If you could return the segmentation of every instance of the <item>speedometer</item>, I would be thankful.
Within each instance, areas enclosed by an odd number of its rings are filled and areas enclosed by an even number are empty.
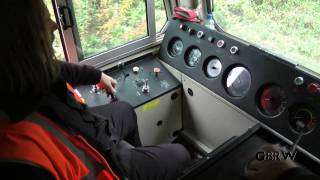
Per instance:
[[[188,66],[193,67],[197,66],[199,63],[201,59],[202,54],[200,50],[198,48],[194,47],[190,49],[187,52],[185,58],[187,59],[185,59]]]
[[[250,73],[246,68],[241,66],[236,66],[238,67],[235,67],[228,73],[225,84],[227,91],[231,96],[236,97],[242,97],[246,95],[250,89],[251,83],[251,77]]]

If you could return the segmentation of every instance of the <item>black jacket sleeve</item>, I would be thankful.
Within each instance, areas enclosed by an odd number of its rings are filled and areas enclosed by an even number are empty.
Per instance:
[[[84,65],[73,64],[60,61],[59,61],[61,69],[60,74],[61,78],[69,83],[73,86],[82,85],[91,85],[96,84],[100,81],[101,75],[101,71],[90,66]]]
[[[308,170],[301,167],[297,167],[299,168],[293,168],[288,170],[280,176],[277,180],[320,180],[320,177],[314,174]]]
[[[42,180],[54,180],[55,178],[50,173],[50,172],[40,167],[33,165],[32,163],[28,164],[20,163],[0,162],[0,169],[1,179],[19,180],[23,179]]]

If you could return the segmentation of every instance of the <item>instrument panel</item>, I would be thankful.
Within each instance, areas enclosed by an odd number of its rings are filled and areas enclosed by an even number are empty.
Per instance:
[[[287,138],[293,141],[301,134],[305,135],[299,145],[320,159],[320,146],[315,145],[316,140],[320,138],[320,126],[318,121],[320,114],[320,82],[318,78],[309,74],[290,63],[274,55],[241,41],[222,32],[214,31],[196,23],[184,22],[177,20],[172,20],[167,30],[166,35],[161,45],[159,55],[160,59],[206,87],[223,98],[246,112]]]

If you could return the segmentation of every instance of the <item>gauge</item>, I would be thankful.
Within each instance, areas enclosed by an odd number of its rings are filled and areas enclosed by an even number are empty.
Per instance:
[[[250,73],[246,68],[241,66],[236,66],[238,67],[235,67],[228,73],[225,84],[227,92],[232,96],[235,97],[241,97],[247,94],[250,88],[251,84],[251,77]]]
[[[311,132],[315,129],[316,125],[316,118],[315,118],[313,109],[307,106],[302,105],[302,106],[295,107],[290,110],[289,115],[289,124],[291,128],[295,133],[300,134],[300,133],[307,134]]]
[[[202,54],[200,50],[199,49],[194,47],[195,48],[192,48],[188,50],[185,59],[186,57],[186,62],[188,66],[194,67],[198,65],[201,59]]]
[[[183,49],[184,46],[182,41],[180,39],[174,38],[176,39],[172,39],[169,44],[168,49],[169,54],[173,57],[179,56],[182,53]]]
[[[283,90],[283,89],[276,85],[269,85],[267,86],[266,86],[260,91],[258,100],[259,100],[258,105],[262,113],[268,116],[275,116],[280,114],[285,110],[287,102],[286,99],[285,93]]]
[[[205,71],[205,75],[206,73],[207,77],[212,78],[216,77],[220,74],[222,69],[222,65],[219,59],[217,58],[210,58],[205,65],[204,69]]]

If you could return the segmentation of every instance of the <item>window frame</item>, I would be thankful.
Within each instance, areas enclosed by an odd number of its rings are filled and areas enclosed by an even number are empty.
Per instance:
[[[167,28],[168,24],[168,20],[172,13],[172,7],[171,9],[173,3],[168,0],[163,0],[166,13],[167,17],[167,21],[162,28],[160,32],[156,32],[155,11],[155,4],[154,0],[145,0],[146,8],[147,32],[147,36],[140,38],[112,48],[87,58],[80,61],[76,46],[81,44],[80,41],[80,37],[78,33],[76,25],[72,28],[69,28],[65,30],[62,29],[62,24],[60,20],[62,18],[57,18],[61,16],[58,11],[58,6],[65,6],[69,7],[73,11],[72,6],[72,0],[52,0],[56,17],[59,21],[57,21],[59,25],[60,37],[61,37],[67,61],[74,63],[84,64],[89,65],[96,67],[101,67],[114,62],[125,57],[132,55],[144,50],[151,48],[160,44],[164,36],[164,33]],[[72,11],[73,21],[75,22],[74,12]]]

